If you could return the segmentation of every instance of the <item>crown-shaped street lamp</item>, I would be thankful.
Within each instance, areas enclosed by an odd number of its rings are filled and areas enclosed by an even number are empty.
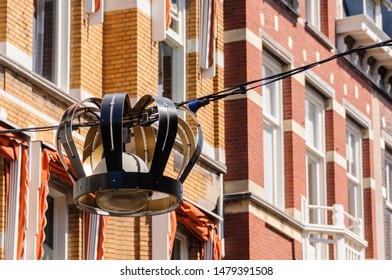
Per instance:
[[[185,107],[178,108],[191,117],[196,124],[196,128],[194,132],[186,121],[179,116],[176,106],[170,99],[164,97],[145,95],[132,108],[128,94],[107,94],[102,98],[90,98],[70,106],[65,112],[57,130],[57,150],[61,158],[62,162],[74,184],[73,189],[74,204],[82,210],[93,214],[121,216],[139,216],[160,214],[172,211],[181,206],[183,197],[183,183],[200,155],[203,141],[201,129],[194,114]],[[165,169],[176,140],[182,144],[183,161],[177,177],[173,178],[164,175]],[[89,126],[85,139],[82,156],[80,157],[73,138],[73,131],[84,126]],[[68,157],[74,171],[72,173],[64,160],[63,149]]]

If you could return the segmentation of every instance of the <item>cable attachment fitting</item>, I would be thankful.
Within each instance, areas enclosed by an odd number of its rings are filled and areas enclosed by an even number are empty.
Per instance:
[[[207,98],[200,98],[202,99],[197,99],[189,102],[188,104],[188,108],[194,113],[196,113],[198,109],[199,109],[204,106],[210,103],[209,99]]]

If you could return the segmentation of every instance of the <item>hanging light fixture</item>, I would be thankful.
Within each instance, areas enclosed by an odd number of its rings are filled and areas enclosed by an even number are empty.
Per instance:
[[[64,166],[74,184],[73,188],[74,204],[82,210],[93,214],[121,216],[139,216],[160,214],[172,211],[181,206],[183,195],[182,190],[184,181],[199,157],[202,146],[202,132],[195,116],[187,107],[180,107],[196,124],[196,130],[192,129],[185,120],[179,117],[176,106],[171,100],[164,97],[145,95],[132,108],[128,94],[107,94],[102,98],[90,98],[70,106],[65,112],[57,130],[57,149]],[[165,169],[176,140],[182,144],[183,161],[177,177],[173,178],[165,175]],[[89,127],[84,141],[83,152],[80,158],[73,136],[73,131],[84,126]],[[74,172],[70,172],[63,155],[63,150],[68,157]]]

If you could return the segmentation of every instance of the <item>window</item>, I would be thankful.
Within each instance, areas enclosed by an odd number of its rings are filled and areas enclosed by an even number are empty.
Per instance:
[[[48,207],[45,213],[45,216],[47,221],[46,225],[44,229],[45,234],[45,238],[43,246],[44,248],[44,254],[42,259],[47,260],[62,260],[67,259],[67,254],[68,222],[68,213],[66,199],[66,194],[62,192],[61,187],[54,184],[55,183],[50,183],[49,194],[47,198]]]
[[[275,82],[263,87],[263,112],[264,116],[263,129],[264,170],[264,198],[270,203],[280,208],[284,208],[284,203],[283,199],[284,195],[283,186],[283,158],[282,123],[282,113],[281,109],[282,87],[280,82]],[[278,62],[268,55],[264,53],[263,57],[262,74],[264,78],[282,72],[282,67]]]
[[[299,5],[298,0],[281,0],[281,2],[288,6],[291,9],[295,12],[298,12]]]
[[[33,41],[33,71],[37,73],[55,84],[64,90],[68,92],[69,84],[69,42],[70,18],[69,14],[70,8],[70,1],[39,0],[35,2]]]
[[[390,37],[392,36],[392,4],[388,1],[366,0],[343,0],[343,16],[346,17],[354,16],[362,14],[367,16],[371,21],[381,29]]]
[[[324,121],[324,103],[322,98],[308,86],[305,102],[305,124],[306,138],[307,154],[306,158],[307,168],[307,192],[308,202],[310,205],[321,206],[325,206],[326,201],[325,196],[326,191],[325,188],[325,166]],[[309,222],[317,224],[325,223],[325,219],[326,219],[324,211],[313,209],[310,213]]]
[[[326,206],[325,160],[324,121],[324,101],[319,94],[309,87],[306,88],[305,109],[305,126],[306,138],[305,140],[307,149],[306,158],[306,176],[307,196],[308,204],[314,206]],[[326,243],[316,241],[327,238],[324,235],[316,233],[310,235],[310,241],[309,253],[310,259],[328,259],[328,248]],[[309,223],[314,224],[326,224],[326,211],[316,208],[309,208]],[[316,240],[315,243],[311,240]]]
[[[391,8],[387,8],[385,5],[381,5],[381,9],[382,25],[382,29],[388,36],[392,38],[392,12]]]
[[[159,95],[171,99],[175,102],[179,102],[185,100],[185,88],[186,82],[185,78],[186,72],[186,55],[185,42],[186,38],[185,33],[185,1],[179,0],[171,0],[171,16],[172,18],[169,29],[167,31],[165,41],[159,42],[159,55],[158,90]]]
[[[385,232],[386,236],[385,236],[387,244],[388,244],[386,253],[387,259],[392,259],[392,154],[386,152],[385,167],[385,176],[386,196],[386,200],[385,223],[386,223]]]
[[[392,155],[389,153],[386,154],[385,166],[386,186],[386,198],[387,204],[392,210]]]
[[[347,119],[346,142],[347,173],[348,179],[348,186],[349,214],[356,218],[363,218],[363,208],[362,171],[361,136],[361,132],[360,128],[353,123]]]
[[[174,242],[173,247],[171,258],[171,260],[188,260],[188,240],[184,230],[183,229],[179,227],[177,230]]]
[[[314,27],[318,30],[320,30],[320,0],[306,0],[306,13],[307,21]]]

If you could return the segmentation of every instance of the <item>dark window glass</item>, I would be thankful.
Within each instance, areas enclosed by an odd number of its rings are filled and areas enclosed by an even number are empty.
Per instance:
[[[343,4],[344,16],[347,16],[345,17],[361,14],[363,14],[363,3],[362,1],[354,0],[343,0]]]
[[[381,4],[382,22],[382,28],[385,33],[390,37],[392,38],[392,11],[388,11],[388,9],[386,6],[382,5]]]

